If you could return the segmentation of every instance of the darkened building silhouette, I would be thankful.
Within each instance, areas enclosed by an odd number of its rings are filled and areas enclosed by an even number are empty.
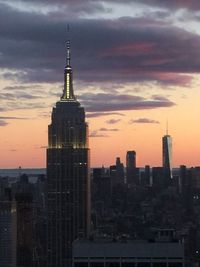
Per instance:
[[[166,184],[165,186],[164,170],[164,168],[162,167],[152,167],[152,184],[153,188],[154,188],[158,190],[158,193],[161,189],[165,188]]]
[[[33,263],[33,244],[34,240],[33,227],[33,197],[31,193],[18,193],[15,195],[16,207],[16,215],[17,213],[16,226],[17,232],[16,247],[17,267],[30,267],[34,266]]]
[[[134,151],[127,151],[126,158],[126,167],[129,168],[136,168],[136,152]]]
[[[186,191],[190,184],[189,182],[188,175],[188,171],[186,166],[185,165],[181,165],[179,170],[180,188],[180,192],[183,193]]]
[[[47,233],[46,228],[47,230],[47,217],[46,196],[46,176],[42,174],[41,173],[38,177],[36,184],[35,182],[34,199],[34,250],[33,254],[34,260],[34,267],[40,267],[38,266],[46,267],[46,263],[47,239],[46,237]]]
[[[150,175],[151,177],[150,172],[151,172],[150,167],[149,165],[146,165],[143,172],[141,172],[140,177],[141,175],[140,180],[140,185],[143,186],[150,186]]]
[[[34,213],[34,201],[33,196],[34,192],[34,188],[33,184],[29,183],[28,175],[22,174],[17,182],[12,184],[11,189],[12,202],[15,206],[16,212],[16,219],[15,223],[16,231],[16,267],[34,266],[34,259],[33,255],[34,249],[34,220],[35,222]]]
[[[139,184],[139,168],[136,168],[136,152],[134,151],[127,151],[126,158],[126,181],[128,184],[132,184],[137,185]]]
[[[13,183],[7,187],[5,183],[4,191],[1,195],[0,208],[0,266],[7,267],[30,267],[34,266],[34,259],[33,255],[34,249],[34,213],[33,190],[33,186],[29,183],[27,175],[23,174],[20,178],[20,180],[15,183]]]
[[[56,104],[52,112],[52,121],[48,128],[48,132],[47,167],[47,198],[48,220],[48,235],[47,233],[48,258],[47,267],[62,267],[70,266],[71,252],[71,248],[72,242],[80,236],[84,237],[88,235],[90,222],[90,191],[89,168],[88,128],[85,118],[85,114],[84,109],[76,99],[74,95],[73,88],[72,70],[70,62],[70,43],[68,40],[67,45],[67,58],[64,73],[64,88],[62,97]]]
[[[105,172],[103,168],[94,168],[93,170],[93,174],[92,193],[92,209],[94,214],[93,223],[96,228],[97,217],[96,219],[97,214],[101,217],[105,217],[105,212],[111,204],[111,197],[112,191],[111,178],[109,174],[109,172]]]
[[[10,200],[0,200],[0,266],[5,267],[12,267],[16,266],[16,214],[16,208],[14,203]]]
[[[122,164],[119,157],[117,157],[116,160],[116,165],[111,165],[110,168],[110,174],[112,186],[112,188],[119,185],[123,185],[125,181],[124,180],[124,169],[123,162]]]
[[[116,160],[116,173],[117,183],[120,184],[124,184],[124,166],[122,162],[121,162],[119,157],[117,157]]]
[[[111,195],[112,188],[111,185],[111,178],[109,174],[109,173],[104,171],[104,168],[94,168],[93,171],[93,194],[95,194],[95,200],[102,200],[105,202],[107,199],[109,202]]]

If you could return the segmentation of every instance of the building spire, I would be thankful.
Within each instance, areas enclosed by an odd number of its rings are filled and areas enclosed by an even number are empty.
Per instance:
[[[70,64],[71,59],[70,46],[70,40],[68,40],[66,44],[67,50],[66,66],[70,67],[71,63]]]
[[[73,88],[73,79],[71,63],[71,55],[70,48],[71,48],[70,44],[70,40],[68,39],[66,43],[66,65],[64,71],[64,88],[62,98],[61,96],[61,101],[75,101],[76,99],[74,95]],[[69,36],[69,25],[67,25],[67,32]]]
[[[168,120],[167,118],[166,125],[166,135],[168,135]]]
[[[71,58],[70,47],[70,32],[69,23],[67,26],[67,31],[68,39],[66,43],[67,53],[66,62],[66,66],[69,66],[69,68],[71,64],[70,63]]]

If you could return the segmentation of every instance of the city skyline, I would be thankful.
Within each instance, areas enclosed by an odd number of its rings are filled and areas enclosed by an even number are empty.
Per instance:
[[[56,1],[38,1],[33,5],[33,1],[18,1],[14,0],[7,2],[0,0],[1,30],[0,58],[1,62],[0,77],[1,98],[0,117],[0,151],[1,155],[0,168],[31,167],[45,167],[46,163],[45,154],[47,143],[47,126],[50,121],[51,108],[61,95],[63,82],[62,67],[65,61],[64,52],[64,46],[67,39],[66,26],[70,24],[70,36],[73,54],[72,61],[77,98],[86,109],[86,119],[89,124],[90,132],[91,166],[112,165],[118,155],[125,164],[126,151],[134,150],[137,154],[137,166],[149,165],[154,166],[162,166],[162,137],[165,131],[165,122],[168,117],[170,127],[169,132],[173,139],[173,166],[184,164],[190,166],[199,165],[200,144],[197,142],[200,130],[197,126],[199,107],[198,99],[199,95],[198,88],[200,84],[199,72],[200,68],[200,34],[198,21],[200,5],[198,1],[160,3],[160,1],[125,1],[123,6],[117,1],[110,0],[106,3],[100,0],[92,1]]]

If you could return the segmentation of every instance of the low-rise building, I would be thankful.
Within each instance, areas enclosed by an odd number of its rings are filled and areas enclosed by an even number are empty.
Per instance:
[[[184,246],[182,243],[174,242],[159,242],[137,241],[129,241],[124,239],[120,241],[98,240],[88,241],[90,240],[78,240],[74,242],[73,247],[73,267],[180,267],[184,266]]]

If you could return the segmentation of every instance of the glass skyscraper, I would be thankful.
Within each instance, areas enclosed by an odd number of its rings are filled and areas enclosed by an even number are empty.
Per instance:
[[[162,139],[162,145],[163,161],[163,167],[166,179],[167,178],[172,178],[172,140],[171,136],[167,134],[168,135],[164,135]]]
[[[85,114],[84,109],[77,100],[74,94],[73,87],[73,82],[70,51],[70,42],[68,41],[66,46],[67,50],[66,65],[64,71],[64,90],[61,98],[53,108],[52,115],[52,121],[48,128],[47,170],[47,192],[48,222],[47,247],[48,251],[47,264],[48,267],[66,267],[71,266],[72,241],[80,237],[87,237],[89,233],[90,223],[90,189],[89,166],[88,128],[85,118]]]

